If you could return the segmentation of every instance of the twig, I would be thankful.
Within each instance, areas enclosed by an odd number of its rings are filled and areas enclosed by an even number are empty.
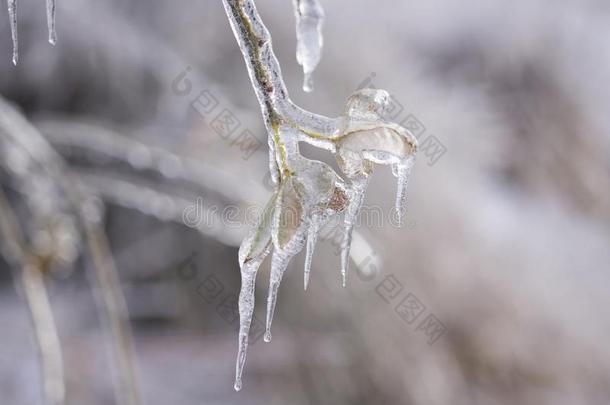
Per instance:
[[[107,239],[100,226],[101,213],[90,212],[94,209],[92,201],[86,201],[85,210],[90,211],[82,213],[81,217],[83,221],[87,241],[92,258],[96,283],[99,287],[96,296],[102,302],[98,306],[101,318],[105,321],[111,331],[115,361],[118,367],[115,376],[115,392],[119,404],[128,405],[136,405],[141,403],[139,387],[136,369],[134,364],[135,354],[132,334],[129,324],[127,308],[125,300]]]
[[[44,281],[43,276],[43,266],[40,260],[27,252],[22,234],[15,216],[2,190],[0,188],[0,233],[3,241],[3,251],[6,257],[16,266],[21,268],[20,277],[42,365],[43,395],[46,405],[65,405],[65,383],[61,344]]]
[[[98,310],[107,321],[111,329],[111,345],[115,354],[116,364],[118,371],[115,388],[118,403],[126,405],[139,404],[139,392],[133,360],[133,346],[130,327],[127,321],[125,301],[121,291],[116,272],[104,234],[99,224],[100,214],[95,220],[90,216],[96,213],[90,209],[90,196],[84,195],[66,176],[66,169],[62,159],[31,124],[10,105],[0,98],[0,141],[5,142],[6,149],[12,150],[26,162],[17,169],[4,159],[0,160],[0,165],[5,165],[9,173],[25,183],[32,181],[32,177],[49,185],[54,194],[52,198],[58,198],[62,194],[71,210],[70,215],[75,212],[85,232],[94,264],[94,276],[92,280],[94,289],[98,284],[102,296],[98,303]],[[37,207],[36,201],[31,201],[34,197],[24,194],[30,207]],[[52,209],[47,215],[54,215]]]

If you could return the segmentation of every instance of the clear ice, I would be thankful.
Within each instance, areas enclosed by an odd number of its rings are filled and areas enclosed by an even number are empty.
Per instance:
[[[397,214],[398,224],[402,226],[406,212],[407,192],[407,188],[412,168],[414,166],[415,160],[414,156],[402,160],[400,163],[392,165],[393,173],[397,179],[397,188],[395,206],[395,210]]]
[[[324,19],[324,12],[318,0],[293,0],[296,19],[296,25],[297,47],[296,56],[298,63],[302,66],[304,74],[303,90],[310,93],[313,89],[313,81],[312,74],[321,59],[321,55],[323,44],[322,28]]]
[[[390,165],[398,181],[396,196],[396,209],[400,218],[404,217],[407,183],[417,149],[417,139],[400,125],[385,121],[382,114],[389,101],[389,94],[383,90],[361,89],[348,98],[343,114],[333,119],[304,110],[291,101],[284,83],[280,67],[271,45],[271,38],[257,11],[253,0],[222,0],[232,29],[242,52],[254,90],[259,102],[268,134],[270,168],[275,190],[256,229],[241,244],[239,254],[242,284],[239,300],[240,328],[236,367],[235,390],[241,389],[249,332],[254,306],[255,275],[264,258],[273,250],[267,304],[265,341],[271,341],[271,326],[278,298],[279,286],[292,258],[305,247],[304,289],[308,286],[317,234],[329,219],[343,212],[345,236],[342,246],[341,265],[342,283],[345,287],[353,228],[362,206],[369,178],[376,164]],[[310,88],[311,73],[319,61],[322,44],[321,31],[323,12],[317,0],[294,0],[297,18],[297,58],[305,73],[305,90]],[[339,176],[331,167],[321,162],[304,158],[298,150],[301,141],[331,152],[336,158],[343,177]]]
[[[15,66],[18,62],[19,55],[18,50],[18,42],[17,19],[17,9],[16,0],[8,0],[8,10],[10,25],[13,46],[13,50],[12,61]]]
[[[308,287],[314,250],[317,239],[317,235],[321,226],[321,222],[320,218],[316,215],[314,215],[311,220],[311,222],[307,230],[306,254],[304,268],[304,290],[306,291]]]
[[[17,0],[7,0],[10,25],[13,47],[12,61],[14,65],[17,65],[19,57],[18,40],[17,5]],[[56,4],[56,0],[46,0],[46,9],[48,33],[48,40],[50,44],[55,45],[57,40],[55,24]]]
[[[50,44],[55,45],[57,40],[56,33],[55,24],[56,2],[55,0],[46,0],[47,23],[48,29],[48,40]]]

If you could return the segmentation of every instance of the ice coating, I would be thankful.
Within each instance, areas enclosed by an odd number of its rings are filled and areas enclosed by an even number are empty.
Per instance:
[[[322,29],[324,18],[324,12],[318,0],[293,0],[296,19],[296,25],[297,47],[296,56],[298,63],[302,66],[304,75],[303,90],[310,93],[313,89],[313,81],[312,74],[321,59],[321,53],[323,45],[323,40]]]
[[[47,23],[48,29],[48,40],[50,44],[55,45],[57,40],[56,35],[55,22],[56,4],[56,0],[46,0]]]
[[[265,341],[271,341],[271,326],[278,298],[279,286],[292,258],[306,246],[304,276],[304,289],[308,286],[317,235],[325,222],[335,215],[345,211],[344,221],[345,237],[342,247],[341,268],[343,283],[345,287],[353,228],[363,203],[369,177],[377,164],[390,165],[398,179],[395,205],[403,218],[407,183],[417,145],[415,137],[399,125],[384,120],[383,113],[388,104],[389,94],[383,90],[363,89],[354,93],[347,101],[342,115],[333,119],[304,110],[290,100],[277,59],[273,52],[270,36],[257,11],[253,0],[223,0],[224,7],[246,64],[251,81],[260,105],[268,135],[270,169],[275,189],[259,227],[241,243],[239,258],[242,274],[242,286],[240,294],[240,328],[235,387],[238,391],[242,385],[242,373],[246,356],[247,339],[254,303],[254,278],[261,260],[273,250],[267,305]],[[307,78],[317,63],[321,46],[320,30],[323,14],[316,1],[294,1],[297,12],[297,34],[306,46],[297,52]],[[336,158],[344,179],[326,164],[304,158],[299,151],[299,141],[330,151]]]
[[[18,62],[19,55],[18,50],[18,42],[17,19],[17,9],[16,0],[8,0],[8,12],[10,24],[13,47],[12,61],[15,66]]]

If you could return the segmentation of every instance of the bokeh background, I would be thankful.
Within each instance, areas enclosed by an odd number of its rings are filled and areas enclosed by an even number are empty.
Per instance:
[[[340,288],[338,245],[330,229],[317,245],[309,291],[302,290],[302,254],[293,261],[281,287],[272,343],[255,342],[249,349],[242,392],[232,391],[238,334],[234,300],[240,286],[236,247],[249,228],[238,220],[195,228],[182,223],[182,210],[200,201],[205,209],[262,206],[269,196],[265,131],[246,70],[220,1],[106,0],[61,0],[57,7],[58,45],[47,45],[44,5],[39,1],[21,0],[19,4],[20,64],[12,66],[8,16],[0,17],[0,95],[18,107],[65,161],[70,179],[99,194],[105,208],[104,225],[126,299],[135,345],[135,356],[143,404],[606,404],[610,402],[609,294],[610,234],[610,3],[603,0],[322,1],[326,14],[323,57],[315,75],[315,92],[303,93],[300,67],[296,64],[294,19],[291,1],[258,1],[258,8],[269,29],[292,99],[306,109],[331,116],[339,115],[348,96],[362,85],[386,89],[393,95],[396,121],[420,124],[420,142],[427,142],[415,167],[409,191],[407,227],[397,228],[386,219],[381,226],[360,226],[347,289]],[[62,346],[68,404],[115,404],[112,379],[118,366],[109,355],[108,329],[96,310],[90,263],[82,243],[74,262],[44,275]],[[41,404],[40,360],[17,269],[0,263],[0,395],[2,404]],[[374,176],[365,203],[390,212],[396,186],[389,169],[379,169]],[[235,133],[222,137],[212,119],[225,108],[240,122]],[[258,277],[256,317],[263,321],[269,263],[267,259]],[[214,113],[200,113],[191,105],[205,89],[219,103]],[[246,129],[261,143],[257,149],[235,140]],[[331,155],[304,145],[304,155],[331,163]],[[442,329],[425,329],[430,318]],[[11,183],[3,171],[3,186]]]

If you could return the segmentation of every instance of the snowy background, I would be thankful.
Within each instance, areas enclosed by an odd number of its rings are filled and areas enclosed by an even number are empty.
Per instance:
[[[269,29],[292,99],[304,108],[330,116],[339,115],[348,96],[362,85],[386,89],[394,96],[396,121],[419,125],[423,147],[410,184],[407,226],[398,229],[386,217],[379,226],[359,226],[360,243],[353,246],[360,266],[353,265],[346,289],[341,288],[336,240],[331,229],[317,247],[309,290],[302,292],[302,254],[293,261],[280,290],[272,343],[258,341],[249,348],[242,392],[232,391],[238,332],[233,299],[240,288],[236,246],[249,227],[223,222],[200,232],[170,219],[166,200],[115,185],[144,184],[195,205],[198,198],[218,208],[260,206],[269,198],[266,140],[259,109],[240,54],[220,1],[61,0],[57,11],[58,45],[47,45],[44,5],[39,1],[20,0],[19,9],[21,63],[13,67],[7,12],[0,19],[0,95],[17,104],[84,181],[108,194],[106,227],[130,310],[144,404],[571,404],[606,404],[610,402],[609,294],[610,238],[610,4],[603,0],[513,0],[355,1],[321,0],[326,12],[323,57],[316,73],[314,93],[301,91],[302,74],[296,61],[294,19],[291,1],[258,1],[258,8]],[[86,274],[87,260],[79,259],[72,271],[61,271],[48,276],[48,285],[64,351],[69,404],[113,404],[112,369]],[[26,309],[4,261],[0,263],[0,403],[20,405],[40,402],[38,357]],[[133,144],[165,149],[196,162],[203,187],[173,180],[171,163],[160,168],[161,176],[137,169],[143,152]],[[262,142],[257,150],[246,149],[214,130],[213,119],[225,107],[240,122],[237,132],[247,129]],[[375,172],[365,203],[387,213],[394,202],[395,185],[389,169]],[[101,141],[127,153],[131,166],[121,166],[86,151]],[[206,88],[220,104],[210,115],[199,114],[190,104]],[[256,318],[263,320],[269,261],[258,278]],[[331,156],[304,146],[304,155],[329,162]],[[185,72],[192,86],[177,92],[176,77]]]

